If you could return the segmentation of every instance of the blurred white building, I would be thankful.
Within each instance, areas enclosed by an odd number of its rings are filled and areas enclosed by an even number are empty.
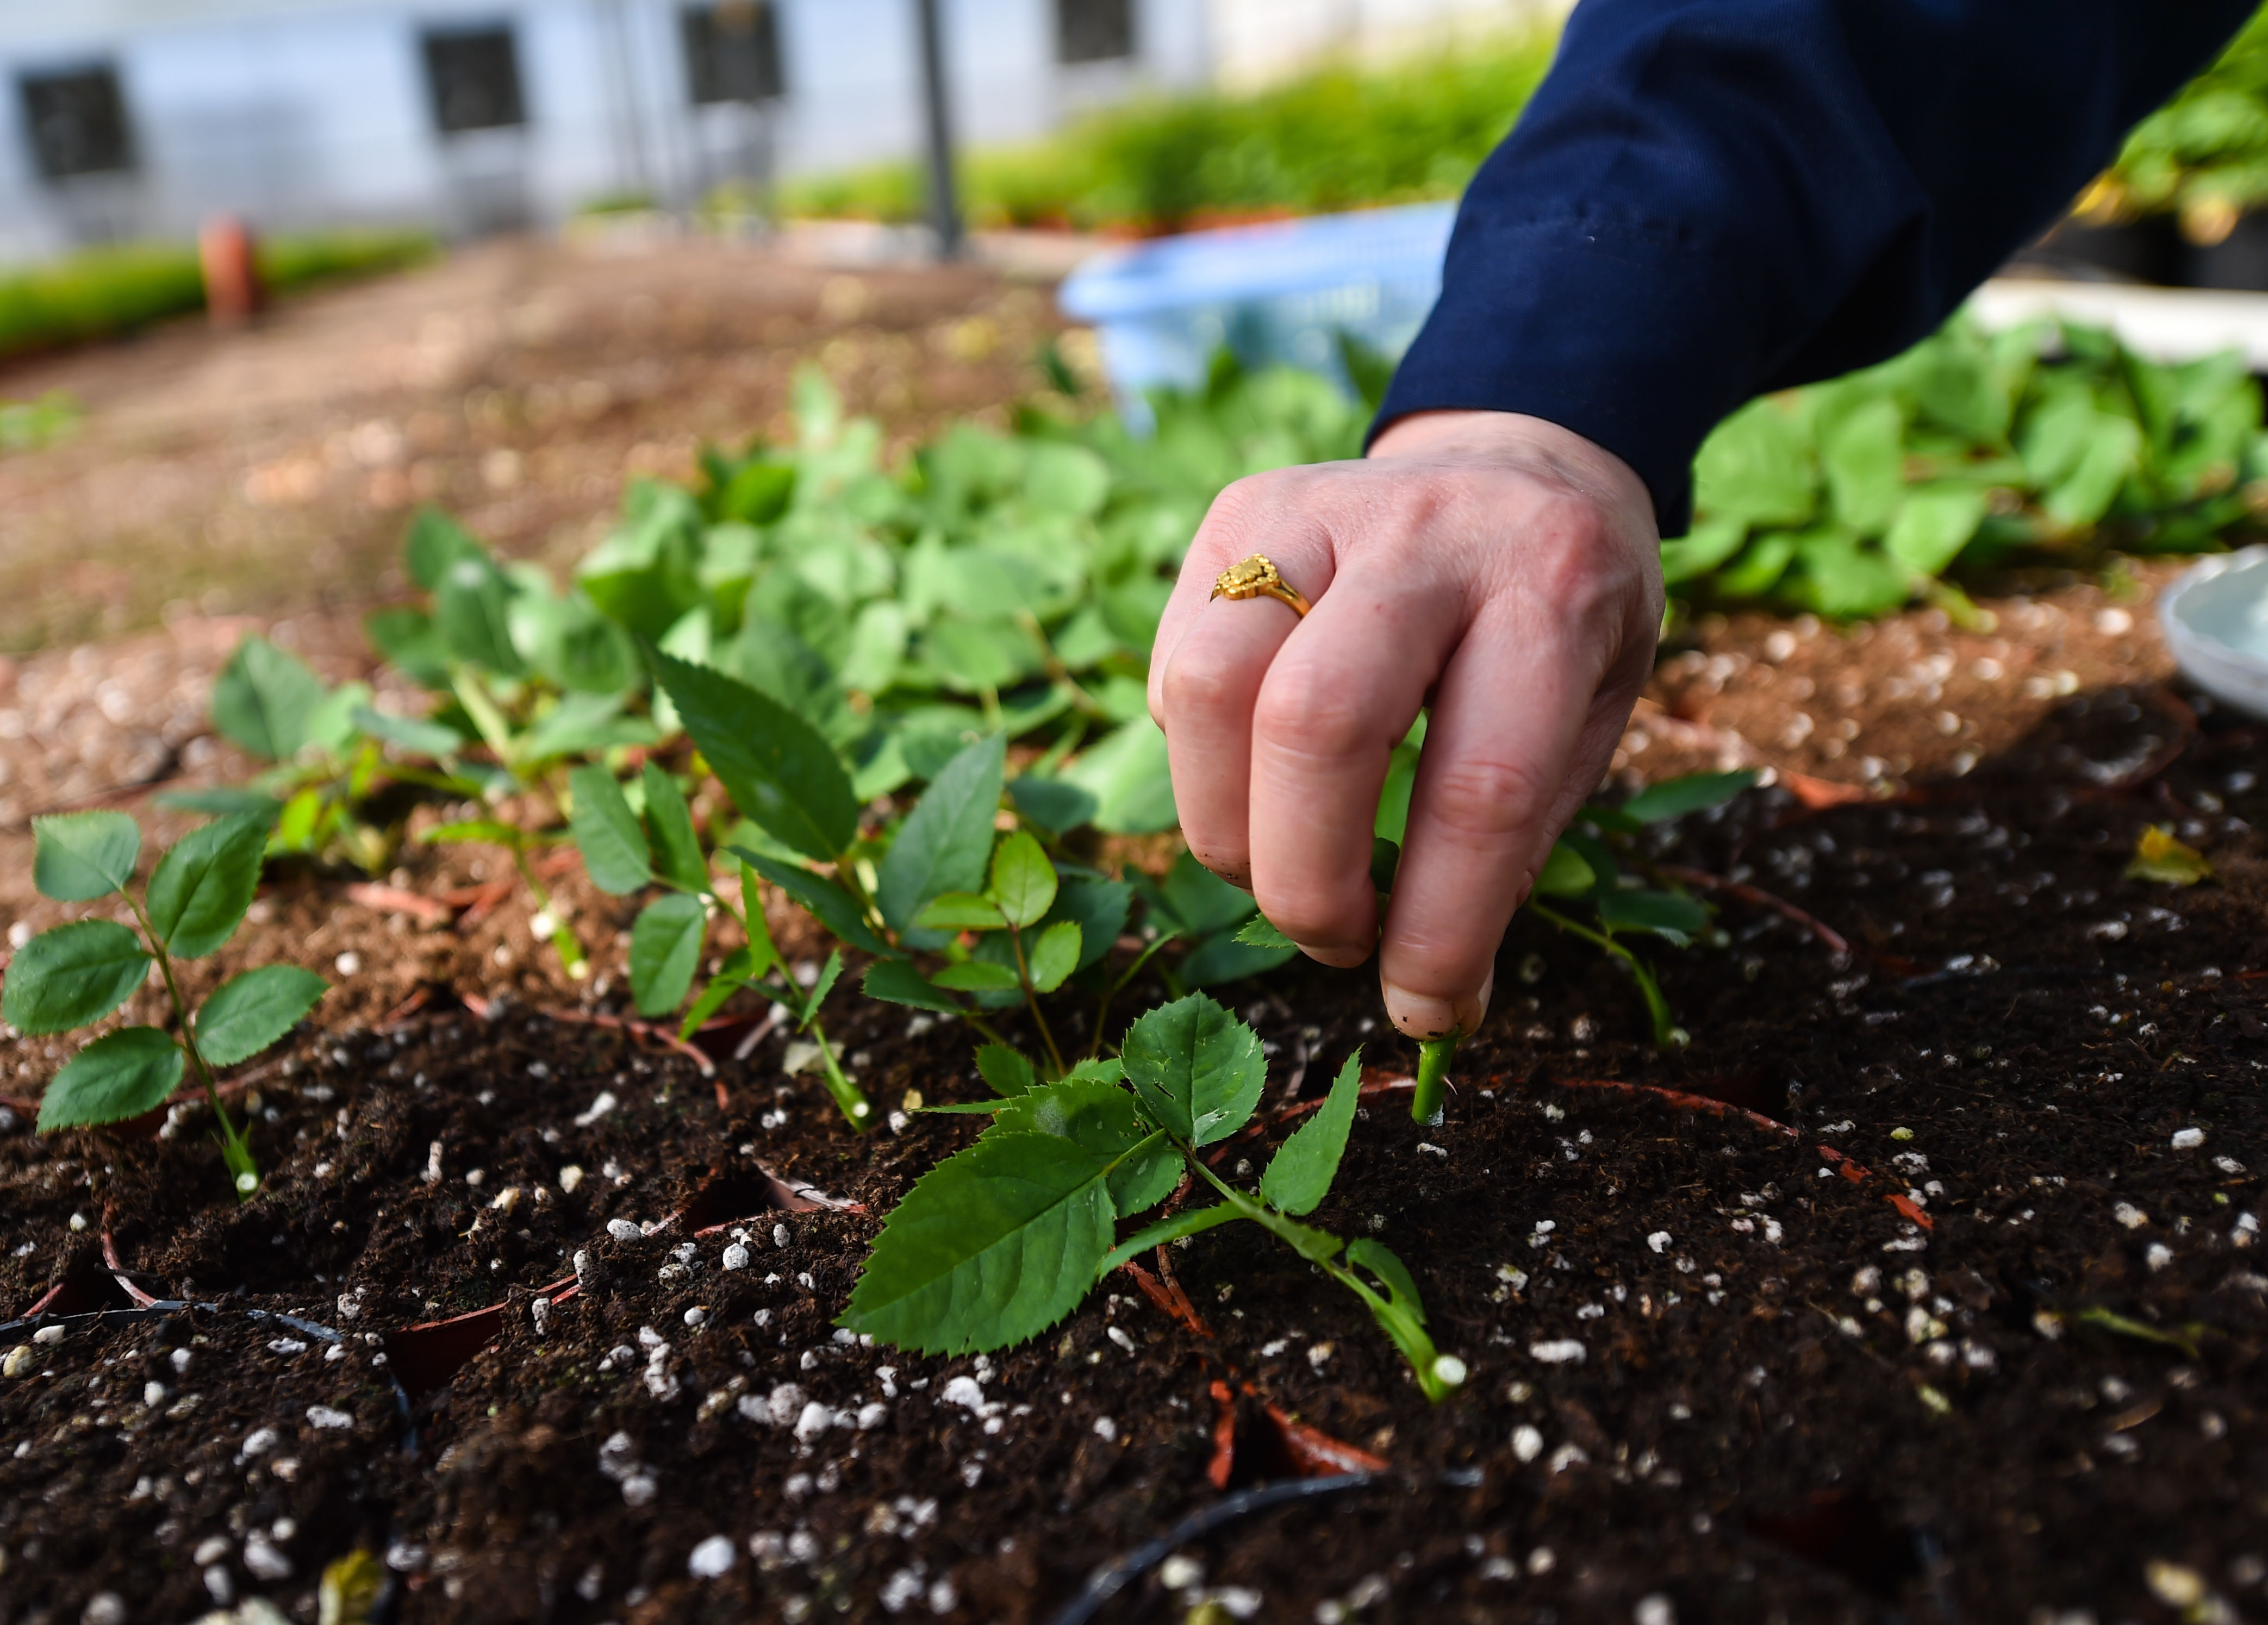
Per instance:
[[[913,0],[0,0],[0,261],[33,258],[73,242],[185,234],[213,212],[236,211],[266,229],[358,222],[424,222],[457,234],[554,220],[607,195],[641,195],[681,205],[729,179],[839,166],[917,151],[923,125]],[[1040,134],[1080,107],[1154,88],[1264,81],[1321,50],[1361,48],[1436,18],[1525,10],[1538,0],[941,0],[954,122],[963,143],[998,143]]]

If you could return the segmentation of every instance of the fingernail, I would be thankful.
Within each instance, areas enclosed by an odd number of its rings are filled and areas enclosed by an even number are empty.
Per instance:
[[[1485,1014],[1493,989],[1493,970],[1476,994],[1454,999],[1410,991],[1388,981],[1381,984],[1388,1017],[1398,1029],[1410,1037],[1423,1040],[1443,1037],[1454,1031],[1469,1035],[1476,1031]]]
[[[1352,968],[1359,966],[1368,959],[1369,952],[1366,949],[1294,944],[1302,954],[1324,965],[1337,968]]]

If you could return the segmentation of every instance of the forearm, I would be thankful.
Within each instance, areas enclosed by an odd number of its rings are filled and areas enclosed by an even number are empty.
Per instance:
[[[1433,408],[1528,413],[1613,451],[1645,481],[1665,532],[1684,527],[1691,454],[1714,423],[1753,394],[1881,359],[1926,335],[2013,249],[2046,224],[2112,152],[2124,130],[2197,70],[2250,12],[2250,0],[2203,0],[2175,8],[2128,0],[1583,0],[1571,18],[1557,62],[1518,127],[1477,174],[1461,210],[1439,305],[1398,372],[1378,422]]]

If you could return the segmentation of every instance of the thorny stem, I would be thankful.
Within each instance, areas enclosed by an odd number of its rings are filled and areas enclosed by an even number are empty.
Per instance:
[[[1040,1008],[1037,994],[1032,983],[1018,928],[1010,924],[1008,933],[1015,958],[1018,977],[1036,1026],[1055,1068],[1055,1076],[1058,1078],[1064,1077],[1068,1071],[1060,1050]]]
[[[247,1201],[258,1186],[258,1170],[244,1136],[237,1129],[218,1093],[215,1077],[196,1041],[187,1002],[180,992],[166,949],[138,903],[121,890],[152,950],[176,1015],[181,1042],[209,1104],[219,1125],[224,1159],[239,1202]],[[247,1173],[254,1177],[253,1191],[239,1188],[236,1179]]]
[[[1462,1028],[1454,1028],[1445,1037],[1422,1040],[1411,1109],[1412,1119],[1422,1125],[1436,1125],[1442,1118],[1444,1086],[1448,1066],[1462,1037]]]
[[[1636,981],[1647,1006],[1657,1046],[1664,1050],[1682,1048],[1679,1033],[1660,989],[1646,965],[1625,947],[1606,934],[1593,930],[1530,899],[1525,906],[1532,912],[1555,927],[1591,943],[1624,962]]]

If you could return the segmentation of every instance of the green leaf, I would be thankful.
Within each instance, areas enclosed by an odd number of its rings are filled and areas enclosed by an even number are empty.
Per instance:
[[[1222,1006],[1204,995],[1191,995],[1147,1012],[1132,1024],[1121,1050],[1127,1075],[1152,1118],[1177,1139],[1199,1147],[1223,1138],[1242,1126],[1257,1103],[1266,1074],[1258,1036]]]
[[[1439,1401],[1453,1390],[1434,1371],[1437,1352],[1425,1329],[1424,1305],[1408,1270],[1390,1250],[1371,1238],[1361,1237],[1347,1244],[1347,1262],[1368,1270],[1388,1287],[1388,1298],[1381,1298],[1366,1288],[1363,1294],[1365,1305],[1412,1369],[1429,1400]]]
[[[1563,841],[1555,842],[1542,871],[1537,875],[1532,889],[1535,893],[1557,897],[1577,897],[1590,893],[1597,881],[1595,872],[1582,855]]]
[[[642,770],[646,828],[659,871],[664,878],[688,893],[702,893],[711,889],[711,879],[684,795],[673,776],[649,759]]]
[[[414,754],[439,760],[452,757],[463,751],[468,742],[465,735],[454,729],[430,719],[392,716],[363,705],[355,708],[350,715],[354,726],[367,736],[396,746]]]
[[[1020,990],[1021,985],[1015,972],[1008,967],[985,960],[972,960],[963,963],[946,966],[933,974],[931,980],[935,986],[958,991],[976,992],[1012,992]]]
[[[1234,932],[1232,939],[1238,944],[1258,948],[1269,949],[1296,948],[1297,945],[1263,915],[1256,914]]]
[[[975,1061],[981,1077],[998,1094],[1005,1097],[1021,1096],[1036,1085],[1036,1073],[1031,1062],[1018,1051],[1005,1044],[989,1043],[977,1049]]]
[[[604,893],[615,896],[633,893],[652,882],[652,873],[645,833],[613,775],[601,765],[590,764],[575,768],[569,776],[571,804],[570,827],[593,884]]]
[[[209,996],[195,1014],[195,1029],[199,1049],[209,1065],[226,1068],[261,1052],[285,1036],[310,1011],[330,986],[320,976],[298,966],[271,965],[246,972],[225,982]]]
[[[1074,974],[1102,960],[1119,938],[1126,923],[1134,888],[1127,882],[1074,874],[1063,881],[1053,906],[1041,923],[1043,930],[1065,921],[1079,926],[1082,945]]]
[[[421,687],[433,690],[446,690],[449,683],[447,651],[430,614],[421,610],[403,607],[375,611],[364,618],[364,633],[386,661]]]
[[[1091,820],[1095,827],[1111,834],[1151,834],[1172,828],[1177,822],[1165,739],[1154,722],[1145,716],[1123,725],[1088,748],[1062,772],[1061,778],[1093,794],[1098,803]]]
[[[1092,821],[1100,805],[1092,791],[1064,780],[1027,775],[1009,783],[1006,790],[1020,815],[1053,835],[1060,835]]]
[[[1078,922],[1066,920],[1047,926],[1027,948],[1027,970],[1035,992],[1044,994],[1056,990],[1078,967],[1082,951],[1082,934]]]
[[[1039,843],[1028,832],[1018,830],[1005,837],[994,853],[989,893],[1009,925],[1022,928],[1042,920],[1054,902],[1057,885],[1057,872]]]
[[[1282,1144],[1263,1173],[1260,1188],[1261,1197],[1282,1211],[1298,1217],[1312,1212],[1328,1193],[1342,1158],[1357,1106],[1360,1083],[1360,1050],[1358,1047],[1343,1065],[1323,1105]]]
[[[1085,1077],[1071,1077],[1030,1090],[999,1105],[987,1135],[1034,1131],[1069,1138],[1114,1165],[1108,1184],[1116,1216],[1125,1217],[1147,1210],[1170,1195],[1183,1175],[1182,1158],[1171,1143],[1139,1118],[1134,1099],[1116,1083]]]
[[[1237,941],[1233,934],[1223,932],[1200,940],[1182,962],[1179,973],[1182,983],[1195,988],[1223,984],[1254,976],[1287,963],[1298,952],[1292,946],[1274,948],[1256,947]]]
[[[228,941],[254,897],[268,837],[268,827],[257,818],[241,816],[215,821],[191,831],[161,857],[148,884],[144,905],[152,930],[170,955],[192,960],[213,952]]]
[[[479,843],[497,845],[517,851],[527,845],[526,835],[517,826],[492,819],[475,819],[435,826],[420,833],[417,838],[421,844]]]
[[[2132,856],[2124,871],[2124,878],[2179,886],[2191,886],[2213,877],[2213,867],[2201,852],[2177,839],[2171,824],[2146,825],[2138,836]],[[12,993],[15,969],[11,966],[9,987]]]
[[[1812,517],[1817,476],[1811,446],[1802,424],[1780,400],[1759,399],[1727,418],[1704,443],[1694,462],[1696,507],[1712,519],[1735,519],[1745,525],[1797,525]]]
[[[1822,432],[1822,458],[1836,518],[1855,533],[1878,535],[1889,523],[1903,498],[1903,418],[1896,400],[1879,396],[1854,408]]]
[[[802,1014],[798,1025],[798,1031],[809,1030],[826,998],[841,976],[844,966],[840,948],[832,950],[811,987],[804,996]]]
[[[716,1014],[735,992],[762,976],[776,960],[768,940],[761,955],[744,946],[733,952],[717,975],[711,978],[681,1023],[679,1036],[681,1041],[687,1041]]]
[[[820,861],[831,861],[849,848],[857,833],[858,806],[845,768],[824,738],[787,708],[720,673],[650,650],[648,658],[688,731],[742,815],[796,851]]]
[[[2074,527],[2091,526],[2102,518],[2139,463],[2143,433],[2131,419],[2102,414],[2096,418],[2075,467],[2043,500],[2043,507],[2058,523]]]
[[[486,561],[487,555],[482,545],[445,512],[431,507],[422,507],[413,517],[405,543],[405,562],[412,580],[427,592],[437,590],[451,566],[464,558]]]
[[[1945,570],[1975,536],[1989,511],[1989,493],[1974,486],[1949,483],[1918,489],[1909,496],[1883,539],[1885,552],[1914,573],[1934,578]]]
[[[863,981],[864,990],[872,998],[945,1014],[963,1014],[965,1007],[923,977],[911,965],[903,960],[883,960],[870,966]]]
[[[40,894],[59,901],[91,901],[122,889],[132,878],[140,850],[141,835],[136,821],[126,813],[105,811],[51,815],[34,819],[34,885]]]
[[[52,929],[32,938],[10,961],[0,996],[0,1018],[27,1035],[57,1033],[90,1024],[120,1006],[144,982],[151,960],[135,930],[108,920],[82,920]]]
[[[1625,802],[1620,811],[1645,823],[1662,822],[1727,802],[1755,783],[1759,776],[1753,769],[1719,773],[1700,773],[1681,776],[1645,788]]]
[[[1187,1209],[1145,1226],[1113,1248],[1097,1268],[1096,1280],[1152,1249],[1246,1217],[1241,1210],[1225,1202],[1203,1208]]]
[[[935,777],[898,830],[879,869],[874,899],[885,922],[895,930],[904,930],[928,901],[946,893],[974,893],[983,886],[1001,792],[1006,739],[995,733],[964,747]]]
[[[1646,930],[1682,947],[1708,926],[1707,910],[1690,898],[1658,890],[1610,888],[1601,891],[1596,901],[1602,919],[1611,930]]]
[[[1664,583],[1669,585],[1702,577],[1721,565],[1737,553],[1748,536],[1749,520],[1736,517],[1696,525],[1685,537],[1660,541],[1660,551]]]
[[[681,893],[670,893],[657,899],[642,911],[633,924],[630,951],[630,972],[634,999],[639,1013],[650,1018],[664,1016],[676,1010],[685,998],[698,967],[706,933],[705,910],[700,899]]]
[[[214,726],[227,739],[251,754],[273,761],[290,760],[309,739],[309,723],[327,695],[326,685],[303,662],[260,636],[247,636],[214,680],[210,704]]]
[[[1006,922],[998,907],[990,899],[973,893],[947,893],[931,900],[916,915],[911,925],[921,930],[955,931],[965,930],[985,930],[1004,929]]]
[[[1073,1141],[1047,1134],[987,1135],[924,1176],[890,1215],[838,1325],[890,1344],[924,1353],[953,1354],[994,1349],[1026,1341],[1061,1320],[1085,1295],[1112,1242],[1115,1217],[1107,1185],[1111,1165]]]
[[[517,680],[528,670],[510,636],[511,601],[515,592],[512,580],[487,557],[460,557],[448,567],[435,592],[435,625],[449,656],[496,677]]]
[[[179,1083],[184,1069],[184,1055],[170,1036],[151,1026],[129,1026],[104,1036],[85,1046],[50,1082],[42,1098],[36,1128],[40,1134],[78,1126],[112,1122],[137,1117],[161,1106]]]
[[[1802,601],[1822,614],[1846,618],[1887,614],[1901,606],[1911,593],[1912,573],[1848,529],[1826,526],[1795,539],[1803,570],[1796,588]]]
[[[851,948],[882,958],[902,958],[900,952],[880,939],[867,924],[858,900],[838,883],[815,874],[806,869],[733,845],[731,852],[815,916],[837,939]]]
[[[1359,1237],[1348,1242],[1344,1254],[1348,1262],[1369,1270],[1387,1285],[1396,1305],[1422,1327],[1426,1321],[1421,1298],[1411,1276],[1397,1255],[1381,1243],[1370,1237]]]
[[[1187,934],[1199,937],[1237,924],[1257,912],[1253,895],[1226,882],[1203,867],[1186,849],[1177,857],[1160,889],[1161,899],[1175,923]]]
[[[241,786],[214,786],[161,793],[155,800],[160,808],[218,817],[246,815],[256,817],[265,825],[274,826],[284,804],[274,797]]]

